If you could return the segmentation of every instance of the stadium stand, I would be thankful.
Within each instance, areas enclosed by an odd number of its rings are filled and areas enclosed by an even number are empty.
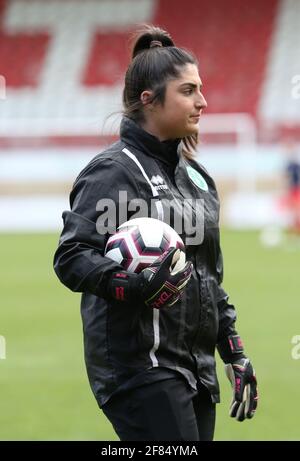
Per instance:
[[[272,0],[244,2],[237,0],[217,0],[213,2],[186,0],[183,5],[181,0],[108,0],[104,1],[88,0],[84,3],[77,0],[51,1],[31,0],[0,0],[0,74],[6,78],[7,98],[0,108],[2,145],[15,136],[43,136],[47,143],[63,143],[65,137],[83,136],[86,142],[95,142],[100,129],[105,123],[106,116],[120,109],[119,100],[124,72],[129,59],[128,46],[128,35],[137,22],[151,22],[163,25],[176,37],[177,43],[193,50],[199,60],[205,86],[205,94],[208,101],[208,113],[250,113],[262,127],[269,127],[272,121],[279,127],[294,126],[299,124],[299,100],[291,98],[292,84],[290,79],[297,77],[298,67],[297,51],[300,45],[296,27],[300,22],[300,3],[294,0]],[[116,126],[102,129],[102,134],[106,135],[116,130]]]
[[[89,158],[99,152],[100,147],[115,139],[121,114],[121,97],[124,73],[129,61],[128,39],[138,23],[146,22],[161,25],[173,35],[178,45],[193,50],[198,59],[208,107],[200,123],[202,160],[220,181],[221,195],[232,193],[234,183],[240,192],[247,184],[252,191],[254,182],[275,189],[280,182],[279,175],[282,164],[279,142],[289,135],[300,142],[300,36],[298,32],[300,21],[300,2],[296,0],[254,0],[247,2],[240,0],[184,0],[58,0],[0,0],[0,198],[6,195],[35,194],[66,194],[76,174]],[[239,201],[236,208],[238,216],[241,208]],[[39,163],[36,159],[41,153],[43,161]]]
[[[205,89],[208,102],[208,113],[225,113],[246,112],[255,115],[266,66],[268,53],[277,6],[277,0],[242,2],[238,0],[218,0],[211,2],[202,1],[198,2],[189,1],[184,3],[186,12],[184,16],[178,0],[170,17],[168,0],[162,0],[156,15],[157,22],[165,25],[176,37],[178,41],[194,51],[200,62],[200,67],[205,77]]]

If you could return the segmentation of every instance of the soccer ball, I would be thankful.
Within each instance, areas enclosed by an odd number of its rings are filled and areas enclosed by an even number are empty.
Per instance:
[[[159,220],[152,218],[137,218],[128,221],[119,226],[117,232],[108,239],[105,249],[104,255],[117,262],[127,271],[138,273],[151,264],[160,256],[171,247],[181,249],[180,257],[173,270],[177,271],[184,267],[185,262],[184,243],[176,231],[167,224]]]

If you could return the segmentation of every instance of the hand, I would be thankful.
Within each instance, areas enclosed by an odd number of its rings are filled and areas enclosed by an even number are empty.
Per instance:
[[[192,274],[193,266],[191,262],[186,262],[184,266],[181,270],[176,269],[176,265],[179,261],[182,253],[180,249],[171,248],[153,263],[138,274],[131,273],[124,271],[114,273],[111,282],[111,289],[112,295],[116,300],[129,302],[140,301],[150,307],[158,309],[172,306],[180,297]]]
[[[247,418],[251,418],[254,416],[258,401],[257,384],[255,372],[251,364],[249,359],[245,357],[235,361],[234,363],[226,364],[225,369],[226,374],[231,383],[233,390],[233,397],[230,408],[230,416],[235,418],[239,421],[243,421]]]
[[[179,260],[182,252],[178,249],[172,249],[159,258],[152,264],[146,268],[141,272],[144,282],[144,286],[142,290],[142,296],[145,303],[148,306],[159,309],[162,307],[171,307],[180,297],[183,290],[190,279],[193,268],[192,262],[186,262],[182,270],[176,270],[176,264]]]

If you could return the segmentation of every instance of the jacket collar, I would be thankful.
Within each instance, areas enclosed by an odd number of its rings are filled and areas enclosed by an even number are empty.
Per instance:
[[[169,140],[161,142],[158,138],[145,131],[135,122],[127,117],[123,117],[120,128],[120,137],[123,142],[165,163],[171,165],[176,165],[179,160],[179,149],[178,149],[181,139]]]

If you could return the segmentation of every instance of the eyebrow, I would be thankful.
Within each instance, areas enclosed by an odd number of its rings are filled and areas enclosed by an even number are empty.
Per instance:
[[[189,86],[193,88],[197,88],[198,86],[197,84],[190,82],[186,82],[182,84],[181,83],[180,87],[187,86]],[[200,86],[200,90],[203,86],[203,85],[201,82]]]

